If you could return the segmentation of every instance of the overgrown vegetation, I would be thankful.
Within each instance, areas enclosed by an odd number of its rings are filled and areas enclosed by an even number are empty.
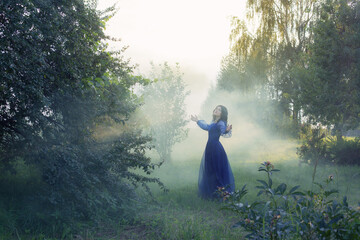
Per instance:
[[[94,138],[93,132],[96,126],[108,120],[125,123],[140,102],[131,90],[133,85],[148,83],[141,77],[132,76],[132,68],[122,57],[122,51],[111,52],[106,49],[107,44],[103,41],[110,39],[103,32],[106,20],[113,14],[113,8],[101,14],[82,1],[73,0],[67,1],[34,1],[1,1],[0,6],[0,77],[0,176],[0,227],[0,231],[14,235],[26,232],[31,233],[41,232],[50,233],[56,238],[61,238],[61,234],[79,228],[77,224],[90,223],[96,225],[101,222],[133,215],[132,208],[136,199],[133,186],[155,182],[163,186],[158,179],[133,173],[131,169],[139,169],[148,174],[156,167],[144,153],[150,146],[150,138],[142,135],[141,130],[135,126],[123,132],[111,141],[102,141]]]
[[[359,239],[360,233],[360,202],[357,210],[349,205],[345,196],[340,203],[329,197],[333,194],[339,192],[334,189],[327,190],[327,186],[332,184],[334,176],[330,175],[326,181],[326,186],[319,183],[314,183],[319,187],[319,191],[299,191],[300,185],[293,187],[287,191],[288,184],[284,183],[277,185],[273,184],[272,174],[279,170],[274,168],[274,165],[269,162],[263,162],[257,171],[263,171],[267,176],[267,180],[257,180],[261,185],[256,187],[259,189],[257,196],[266,195],[260,201],[248,202],[241,201],[247,193],[246,184],[242,189],[231,194],[220,188],[218,192],[226,203],[225,209],[238,213],[242,219],[234,225],[240,226],[251,232],[245,236],[250,239],[355,239]]]

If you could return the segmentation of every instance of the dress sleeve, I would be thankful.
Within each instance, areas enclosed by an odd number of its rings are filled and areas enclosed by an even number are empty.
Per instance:
[[[220,135],[225,138],[229,138],[232,137],[232,130],[231,130],[227,132],[226,132],[223,134]]]
[[[204,130],[208,131],[209,129],[209,125],[203,120],[198,120],[197,122],[198,126]]]
[[[218,124],[220,131],[220,133],[222,136],[225,132],[226,134],[226,126],[224,122],[223,121],[219,121]]]

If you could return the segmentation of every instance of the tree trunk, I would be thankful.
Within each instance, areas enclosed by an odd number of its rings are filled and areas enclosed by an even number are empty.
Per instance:
[[[343,141],[342,126],[341,124],[336,124],[334,129],[335,131],[335,135],[338,142],[342,142]]]

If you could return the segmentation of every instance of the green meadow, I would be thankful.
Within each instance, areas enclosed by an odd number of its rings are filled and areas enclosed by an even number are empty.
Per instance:
[[[132,206],[131,215],[124,219],[92,227],[91,223],[85,226],[78,226],[79,232],[68,231],[64,230],[61,239],[96,239],[101,240],[132,239],[242,239],[247,233],[241,228],[236,228],[232,226],[242,218],[236,213],[221,209],[224,204],[220,201],[203,200],[197,196],[197,181],[200,162],[202,154],[202,144],[197,148],[185,141],[186,142],[174,150],[172,162],[167,162],[153,171],[152,176],[160,179],[169,191],[165,192],[154,184],[150,184],[152,198],[140,187],[136,189],[138,197]],[[314,166],[300,162],[296,153],[299,142],[295,140],[270,140],[254,143],[237,148],[229,146],[227,140],[223,140],[236,182],[236,189],[240,189],[246,184],[248,191],[244,201],[252,202],[258,200],[257,179],[266,180],[266,175],[258,170],[261,162],[269,161],[280,171],[273,174],[272,178],[275,185],[286,183],[289,189],[297,185],[304,191],[309,190],[317,190],[317,186],[312,181]],[[315,177],[315,182],[323,183],[331,174],[335,179],[326,187],[330,189],[336,189],[340,192],[335,194],[332,197],[339,201],[346,195],[350,205],[356,207],[360,199],[360,168],[355,166],[318,165]],[[59,239],[42,233],[39,225],[39,232],[28,234],[21,229],[15,229],[21,233],[1,235],[0,239],[27,239],[32,240]],[[36,179],[37,172],[26,171],[21,174],[22,178],[16,181],[23,181],[27,179]],[[35,186],[37,182],[33,180],[27,186]],[[192,146],[194,150],[192,153],[187,152]],[[14,219],[9,218],[9,223]],[[23,168],[19,165],[19,171]]]
[[[199,157],[186,160],[178,161],[174,158],[172,163],[167,163],[153,173],[160,178],[169,190],[168,192],[161,191],[156,186],[152,186],[152,191],[156,202],[151,203],[140,210],[134,222],[124,222],[119,224],[117,231],[101,239],[240,239],[246,234],[242,229],[231,227],[242,217],[222,209],[222,202],[203,200],[197,196],[197,178],[201,155]],[[246,184],[248,191],[245,200],[251,202],[257,199],[257,179],[266,179],[265,175],[257,170],[262,161],[271,161],[280,172],[274,173],[273,180],[275,185],[283,182],[287,184],[288,189],[297,185],[301,186],[300,190],[316,190],[317,186],[312,184],[313,166],[300,162],[296,154],[297,141],[287,142],[279,140],[272,142],[258,151],[249,153],[246,149],[233,150],[228,153],[235,179],[237,190]],[[360,168],[352,166],[331,166],[319,165],[315,177],[315,182],[323,183],[331,174],[335,179],[326,188],[340,190],[333,197],[340,201],[345,194],[348,198],[350,205],[356,206],[360,199]]]

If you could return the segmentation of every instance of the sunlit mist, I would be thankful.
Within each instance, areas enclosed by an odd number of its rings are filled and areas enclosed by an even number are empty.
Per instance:
[[[168,62],[172,64],[178,62],[184,73],[184,79],[191,93],[186,102],[189,113],[198,112],[202,103],[205,99],[210,86],[215,83],[220,66],[221,58],[229,52],[230,16],[244,16],[246,0],[228,0],[224,1],[204,0],[193,1],[189,0],[155,0],[151,1],[141,0],[98,0],[98,9],[103,9],[117,3],[118,13],[108,22],[106,31],[110,36],[123,39],[118,43],[108,43],[117,50],[122,46],[129,46],[124,55],[130,59],[133,64],[139,64],[138,71],[146,75],[150,68],[150,61],[157,63]]]

